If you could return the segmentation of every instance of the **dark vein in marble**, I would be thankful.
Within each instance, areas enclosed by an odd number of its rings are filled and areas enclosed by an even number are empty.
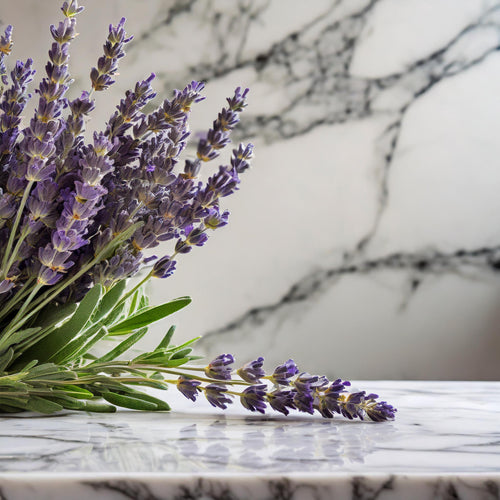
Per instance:
[[[96,491],[109,491],[120,494],[124,498],[128,498],[134,500],[160,500],[160,498],[153,494],[147,485],[141,482],[135,481],[123,481],[117,480],[115,481],[86,481],[81,484],[89,486]]]
[[[352,500],[375,500],[379,498],[383,495],[385,491],[391,491],[396,488],[394,488],[394,476],[391,476],[379,486],[368,485],[363,477],[353,477],[351,481],[352,493]]]
[[[500,246],[473,249],[460,249],[450,253],[429,250],[413,253],[395,253],[382,257],[320,270],[307,274],[298,282],[293,284],[283,296],[276,302],[251,309],[222,327],[204,334],[199,342],[201,346],[206,346],[213,338],[225,334],[242,331],[247,327],[261,325],[280,311],[293,304],[307,302],[330,286],[331,282],[348,275],[366,275],[376,272],[390,270],[409,272],[415,288],[426,275],[441,275],[454,272],[465,267],[471,267],[482,270],[500,271]]]
[[[159,20],[152,25],[148,27],[148,29],[138,35],[134,35],[134,38],[128,47],[127,51],[134,51],[135,48],[142,45],[147,40],[163,29],[169,28],[171,24],[184,14],[189,13],[197,0],[175,0],[172,6],[168,7],[166,13],[161,16]]]

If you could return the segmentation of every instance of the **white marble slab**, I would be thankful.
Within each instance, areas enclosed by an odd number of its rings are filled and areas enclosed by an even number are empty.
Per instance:
[[[167,398],[174,408],[173,412],[152,414],[126,411],[117,414],[93,415],[70,412],[47,417],[29,415],[0,417],[0,496],[1,500],[48,499],[197,499],[201,500],[304,499],[497,499],[500,491],[500,382],[357,382],[360,388],[376,391],[399,409],[396,420],[382,424],[355,422],[304,415],[289,417],[273,414],[260,417],[235,407],[226,412],[213,409],[202,401],[194,405],[173,392]]]
[[[99,54],[109,24],[126,15],[128,31],[136,35],[121,66],[116,85],[99,98],[89,129],[100,129],[127,88],[154,71],[159,95],[166,96],[192,79],[207,80],[207,100],[193,109],[192,131],[207,129],[227,96],[238,84],[252,88],[238,139],[254,141],[257,157],[237,196],[227,202],[232,218],[208,243],[179,262],[177,273],[165,282],[154,282],[152,292],[155,302],[191,294],[194,303],[175,317],[179,341],[204,334],[200,347],[210,356],[232,351],[242,362],[264,354],[272,365],[292,357],[333,377],[335,370],[348,378],[437,379],[499,379],[500,225],[497,218],[500,211],[500,98],[500,0],[146,0],[81,0],[87,9],[78,17],[79,38],[72,44],[71,71],[76,80],[73,94],[88,87],[88,70]],[[2,2],[1,22],[15,24],[13,58],[33,57],[41,75],[50,41],[48,25],[58,20],[60,0]],[[167,327],[159,326],[151,336],[161,335]],[[341,344],[343,355],[332,358]]]

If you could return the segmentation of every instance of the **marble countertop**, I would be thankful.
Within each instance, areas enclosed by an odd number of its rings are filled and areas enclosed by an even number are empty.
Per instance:
[[[202,400],[193,404],[172,390],[167,399],[174,409],[171,413],[144,413],[125,411],[114,414],[90,414],[73,412],[41,417],[30,414],[0,417],[0,500],[69,498],[76,499],[219,499],[230,500],[267,499],[316,499],[345,498],[366,499],[421,498],[500,499],[500,382],[434,382],[372,381],[356,383],[360,388],[375,391],[399,409],[395,422],[377,423],[352,422],[341,419],[326,420],[318,416],[303,415],[285,417],[278,414],[255,415],[235,406],[226,412],[214,409]]]

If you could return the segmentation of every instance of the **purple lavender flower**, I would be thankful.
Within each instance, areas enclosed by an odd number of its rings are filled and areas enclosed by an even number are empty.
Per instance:
[[[252,384],[260,382],[260,379],[265,376],[265,372],[263,368],[264,357],[258,357],[257,360],[251,361],[247,363],[237,370],[237,374],[245,381]]]
[[[250,386],[243,390],[240,396],[240,401],[243,406],[247,409],[251,411],[257,411],[264,414],[266,406],[265,400],[267,393],[266,394],[267,385],[256,385],[254,386]]]
[[[326,418],[333,418],[333,413],[342,414],[341,405],[344,399],[343,395],[347,392],[346,387],[350,386],[350,381],[342,381],[342,379],[337,379],[332,382],[330,386],[319,395],[317,407],[318,411]]]
[[[378,402],[374,400],[377,399],[370,396],[366,396],[366,402],[365,411],[367,415],[372,421],[379,422],[390,420],[393,420],[397,411],[393,406],[384,401]]]
[[[305,412],[310,414],[314,414],[314,394],[312,389],[308,388],[301,391],[293,391],[293,403],[295,407],[298,411]]]
[[[364,415],[364,411],[363,404],[365,400],[365,391],[358,391],[360,392],[351,393],[345,396],[342,400],[340,405],[341,413],[343,416],[351,420],[357,417],[363,420]]]
[[[218,206],[214,207],[215,208],[210,208],[207,215],[204,219],[204,224],[207,228],[212,229],[216,229],[225,226],[228,222],[229,213],[227,210],[220,214],[220,210]]]
[[[153,267],[152,276],[159,278],[166,278],[173,274],[174,270],[175,272],[176,261],[171,259],[169,255],[163,257],[156,261]]]
[[[210,384],[205,387],[205,394],[206,398],[211,405],[223,409],[227,409],[227,404],[231,404],[232,400],[225,394],[228,390],[225,386],[216,384]]]
[[[289,415],[289,409],[297,409],[294,402],[295,391],[291,390],[284,390],[278,389],[267,393],[267,400],[270,406],[275,410],[284,414],[285,415]]]
[[[230,354],[221,354],[209,363],[205,368],[205,373],[207,377],[220,380],[230,380],[231,378],[232,367],[231,366],[234,362],[234,357]]]
[[[284,363],[276,368],[273,373],[269,378],[271,382],[278,386],[281,385],[289,385],[291,378],[296,375],[299,371],[297,366],[293,360],[290,359]]]
[[[122,18],[116,27],[109,25],[109,31],[108,38],[104,46],[104,55],[98,59],[97,68],[93,67],[90,74],[90,78],[92,83],[92,88],[97,91],[101,91],[106,89],[115,81],[111,78],[116,74],[118,67],[118,60],[125,55],[123,48],[125,44],[131,41],[132,37],[126,37],[126,33],[124,29],[125,18]]]
[[[6,77],[6,69],[4,60],[5,56],[9,55],[12,49],[13,44],[12,39],[12,26],[8,25],[3,35],[0,36],[0,79],[3,84],[6,85],[9,83]]]
[[[201,382],[194,379],[186,378],[187,377],[180,376],[177,381],[177,389],[187,398],[193,401],[195,401],[199,392],[202,392],[198,385],[201,385]]]

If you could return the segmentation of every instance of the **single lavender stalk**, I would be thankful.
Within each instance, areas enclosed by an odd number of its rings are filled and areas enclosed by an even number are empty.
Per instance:
[[[340,379],[330,381],[324,376],[311,375],[307,373],[300,373],[292,359],[277,367],[271,375],[266,375],[262,367],[264,359],[260,357],[238,369],[236,373],[242,380],[232,379],[233,371],[231,367],[235,359],[229,354],[221,354],[205,367],[204,371],[207,378],[191,373],[192,367],[184,366],[177,369],[188,372],[179,376],[176,383],[178,390],[190,400],[195,401],[199,393],[203,393],[212,406],[224,409],[233,402],[232,396],[238,397],[242,406],[251,411],[265,413],[267,406],[285,415],[289,414],[291,409],[312,414],[317,412],[326,418],[333,418],[334,414],[342,415],[350,420],[357,418],[361,420],[368,419],[378,422],[394,419],[397,410],[385,401],[378,401],[379,395],[363,391],[349,392],[351,382]],[[230,390],[229,386],[242,383],[248,386],[241,391]],[[270,387],[265,381],[272,383]]]
[[[318,413],[325,418],[332,418],[336,415],[340,415],[350,420],[357,419],[378,422],[394,420],[397,409],[385,401],[380,401],[377,394],[350,390],[351,382],[340,379],[329,381],[326,377],[300,372],[294,360],[289,360],[275,368],[272,374],[267,375],[263,369],[264,358],[260,357],[234,371],[232,367],[235,358],[230,354],[221,354],[204,367],[192,366],[185,364],[177,367],[165,366],[148,360],[157,358],[161,354],[157,351],[140,356],[132,361],[123,361],[95,362],[82,368],[81,376],[92,382],[97,374],[113,374],[113,380],[122,383],[143,382],[157,388],[164,389],[173,384],[188,399],[194,402],[202,392],[212,406],[225,410],[237,398],[244,408],[264,414],[268,407],[287,416],[292,410],[310,414]],[[136,376],[140,374],[140,378],[131,379],[130,375]],[[154,379],[145,373],[155,373]],[[164,378],[172,375],[178,378]]]
[[[104,55],[98,59],[97,67],[91,69],[90,77],[93,91],[101,91],[105,90],[114,83],[113,78],[117,71],[118,67],[118,62],[120,58],[124,57],[125,53],[123,49],[125,44],[131,41],[133,37],[127,37],[125,30],[124,31],[125,18],[122,18],[116,27],[109,25],[109,31],[108,38],[104,46]]]

